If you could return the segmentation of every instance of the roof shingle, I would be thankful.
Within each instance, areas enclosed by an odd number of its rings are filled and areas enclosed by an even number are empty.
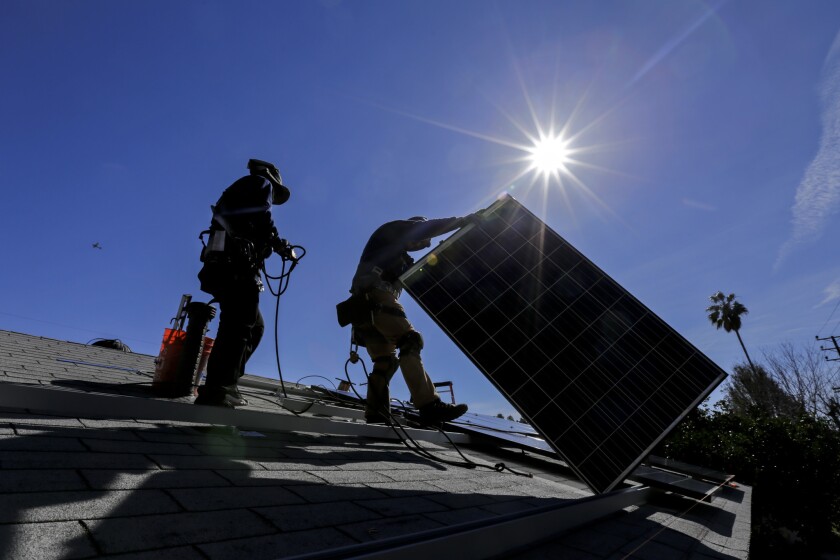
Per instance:
[[[531,479],[487,468],[466,469],[429,460],[411,452],[398,442],[370,438],[260,429],[258,434],[210,426],[198,422],[97,417],[95,409],[82,417],[34,412],[22,401],[0,411],[0,557],[9,558],[86,558],[124,554],[131,558],[275,558],[348,549],[341,548],[445,529],[452,531],[556,505],[572,503],[592,494],[549,458],[503,452],[487,446],[464,448],[465,454],[488,466],[503,460],[515,468],[536,473]],[[627,554],[640,558],[747,558],[749,545],[749,488],[725,488],[708,504],[678,497],[629,508],[516,553],[521,558],[577,557],[582,558],[619,558]],[[150,383],[154,358],[0,330],[0,383],[26,383],[66,391],[87,391],[96,385],[143,395],[140,383]],[[255,392],[254,409],[286,416],[269,391]],[[422,443],[437,455],[455,461],[460,459],[450,446]]]

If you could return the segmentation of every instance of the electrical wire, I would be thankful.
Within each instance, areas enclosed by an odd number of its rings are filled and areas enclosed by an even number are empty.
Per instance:
[[[282,259],[281,272],[279,276],[273,276],[268,273],[263,262],[262,272],[266,279],[266,283],[271,294],[275,296],[274,336],[275,350],[275,357],[281,388],[284,398],[288,398],[286,391],[281,368],[279,352],[278,327],[280,297],[283,295],[288,288],[291,274],[299,262],[306,254],[306,250],[302,246],[294,245],[289,247],[289,253],[296,256],[288,257],[285,254],[281,255]],[[271,285],[271,280],[278,280],[277,292],[274,291]],[[295,255],[295,249],[300,249],[300,256]],[[291,261],[290,267],[286,271],[287,262]]]
[[[128,353],[133,352],[129,346],[119,339],[95,338],[90,340],[85,344],[89,345],[119,350]]]
[[[485,468],[499,472],[508,471],[515,475],[532,478],[534,474],[519,472],[510,468],[501,462],[493,465],[478,463],[466,457],[443,429],[439,426],[434,426],[449,442],[457,453],[463,460],[463,462],[440,458],[429,451],[422,448],[418,442],[412,438],[402,425],[400,426],[407,440],[411,441],[412,444],[421,455],[432,460],[449,465],[472,469],[479,468]],[[397,399],[391,399],[394,400],[406,408],[405,404]],[[392,420],[397,423],[395,419],[392,416]],[[406,445],[411,449],[413,447]]]
[[[464,461],[455,461],[437,456],[423,447],[412,437],[404,425],[399,422],[396,415],[392,413],[389,407],[381,411],[389,420],[389,424],[399,440],[410,450],[422,457],[435,462],[470,469],[485,468],[499,472],[507,471],[515,475],[532,478],[533,474],[516,471],[502,463],[497,463],[493,465],[477,463],[466,457],[443,429],[439,426],[434,426],[447,440]],[[355,389],[349,375],[348,364],[355,360],[361,363],[365,375],[369,380],[369,375],[363,358],[359,357],[351,347],[351,356],[345,363],[345,374],[349,383],[354,392],[360,400],[364,400]],[[408,410],[407,405],[395,397],[390,400],[397,402],[404,410]]]
[[[360,401],[366,400],[355,390],[355,385],[350,378],[348,367],[349,364],[359,362],[361,365],[366,378],[369,379],[369,374],[366,367],[365,361],[358,354],[351,344],[351,357],[347,359],[344,365],[344,370],[346,378],[353,392]],[[525,432],[513,430],[505,430],[498,428],[479,426],[481,429],[505,434],[532,437],[538,435],[532,432]],[[466,426],[473,425],[468,421],[452,421],[454,425]]]
[[[309,375],[302,377],[295,382],[299,384],[302,380],[309,378],[318,378],[326,380],[326,381],[332,385],[333,389],[337,391],[338,390],[333,382],[328,378],[324,376],[318,375],[316,375],[312,374],[314,375]],[[322,389],[328,390],[327,387],[321,386]]]
[[[825,322],[822,326],[818,331],[817,336],[818,337],[821,335],[822,331],[832,318],[840,306],[840,299],[838,299],[838,301],[834,308]],[[835,332],[837,328],[835,325]],[[837,324],[840,325],[840,323]]]
[[[290,408],[286,407],[283,403],[279,403],[281,407],[288,412],[298,416],[307,412],[316,405],[319,401],[315,399],[309,401],[308,406],[302,410],[296,411]],[[277,405],[277,401],[273,401],[276,403]]]
[[[344,369],[346,377],[351,389],[360,401],[364,401],[365,400],[358,392],[355,388],[355,385],[350,378],[348,369],[348,365],[354,361],[354,359],[352,356],[345,361]],[[370,378],[364,361],[356,355],[357,359],[361,363],[366,380]]]

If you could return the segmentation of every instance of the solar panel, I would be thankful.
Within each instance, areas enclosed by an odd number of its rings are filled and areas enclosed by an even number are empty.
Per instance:
[[[482,222],[462,229],[424,257],[400,278],[405,289],[564,460],[597,494],[613,489],[691,409],[698,405],[727,376],[720,368],[511,196],[504,197],[485,210]]]

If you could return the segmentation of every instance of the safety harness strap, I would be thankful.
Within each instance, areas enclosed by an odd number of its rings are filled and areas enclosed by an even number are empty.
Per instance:
[[[397,308],[392,307],[379,304],[373,304],[372,307],[375,312],[380,312],[386,314],[403,318],[407,318],[405,312]]]

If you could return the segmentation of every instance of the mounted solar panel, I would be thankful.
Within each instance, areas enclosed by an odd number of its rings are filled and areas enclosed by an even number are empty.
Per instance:
[[[697,405],[727,376],[720,368],[512,197],[506,196],[487,208],[480,223],[461,229],[418,262],[400,278],[405,289],[573,469],[597,493],[609,491],[619,484],[684,416]]]

